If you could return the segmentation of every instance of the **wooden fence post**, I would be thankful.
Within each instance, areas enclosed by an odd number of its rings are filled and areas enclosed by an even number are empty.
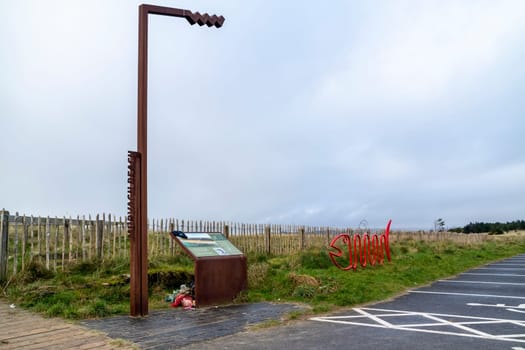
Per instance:
[[[19,213],[17,212],[15,213],[14,224],[14,232],[13,253],[13,275],[16,275],[18,270],[18,250],[19,240],[18,227]]]
[[[265,246],[266,254],[271,254],[271,229],[269,225],[266,225],[265,228],[265,242],[266,248]]]
[[[68,242],[69,236],[69,224],[65,216],[63,218],[63,226],[62,247],[62,259],[61,266],[63,271],[64,269],[65,262],[66,256],[66,249],[69,245],[69,240]],[[58,229],[58,222],[56,222],[57,227]]]
[[[229,225],[224,225],[223,229],[223,233],[226,238],[229,238]]]
[[[169,241],[169,255],[172,256],[174,255],[174,240],[170,238]],[[169,237],[174,230],[175,230],[175,225],[173,217],[169,222],[169,230],[168,235]]]
[[[31,215],[30,222],[30,233],[29,237],[31,242],[30,245],[30,257],[31,261],[32,261],[34,254],[34,231],[33,227],[34,219],[33,215]]]
[[[7,250],[8,246],[8,232],[9,212],[4,209],[0,213],[0,281],[5,281],[7,278],[7,258],[8,254]]]
[[[46,269],[49,270],[50,268],[50,234],[51,236],[50,229],[50,220],[49,215],[46,220],[45,239],[45,244],[46,254],[45,252],[46,260]]]
[[[114,222],[112,226],[111,225],[113,243],[112,246],[112,258],[116,258],[117,256],[117,241],[118,227],[118,223],[115,215],[113,215],[113,218]]]
[[[71,263],[73,256],[72,257],[73,251],[73,245],[74,239],[73,234],[73,230],[72,225],[73,227],[71,216],[70,216],[67,222],[68,222],[68,226],[67,224],[68,230],[69,247],[68,252],[68,262]]]
[[[38,254],[39,258],[41,257],[42,253],[42,248],[41,241],[42,237],[41,232],[41,219],[40,215],[37,219],[37,240]]]
[[[89,213],[88,217],[89,233],[88,231],[89,237],[89,243],[87,246],[88,259],[92,259],[93,253],[92,255],[94,244],[93,246],[94,238],[94,230],[95,226],[91,218],[91,216]]]
[[[108,222],[106,227],[107,245],[107,255],[110,259],[114,256],[113,252],[114,248],[113,241],[114,243],[114,237],[115,233],[113,229],[113,221],[115,221],[115,217],[110,214],[109,212],[108,217]]]
[[[103,220],[101,221],[99,220],[99,216],[97,213],[96,222],[96,255],[98,259],[102,259],[102,253],[103,243],[104,233],[103,235],[104,227],[105,215],[103,215]]]
[[[22,245],[22,251],[21,249],[22,257],[22,264],[21,268],[23,272],[25,269],[26,252],[26,248],[28,240],[28,227],[25,214],[23,216],[23,226]]]
[[[305,243],[306,245],[305,238],[305,227],[303,226],[302,225],[299,229],[300,237],[300,241],[301,251],[305,249]]]
[[[81,239],[82,260],[82,261],[86,260],[87,255],[86,251],[85,232],[85,215],[82,216],[81,225],[81,229],[80,233]]]
[[[59,246],[58,241],[59,243],[59,231],[58,218],[59,217],[55,216],[55,233],[53,242],[54,246],[53,261],[53,268],[56,273],[57,269],[58,253],[59,250],[58,248]],[[62,258],[62,270],[63,268],[63,260]]]

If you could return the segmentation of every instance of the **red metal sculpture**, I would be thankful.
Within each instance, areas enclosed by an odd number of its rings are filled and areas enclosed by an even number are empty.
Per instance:
[[[367,233],[363,235],[356,234],[352,235],[345,233],[337,235],[330,243],[330,248],[334,248],[335,252],[329,252],[329,256],[334,265],[343,270],[357,269],[358,263],[364,268],[368,263],[373,266],[378,263],[383,264],[385,255],[390,262],[391,260],[389,241],[389,234],[391,223],[390,219],[387,224],[385,232],[379,236],[376,233],[371,236]],[[342,249],[337,246],[340,240],[347,249],[348,256],[342,257],[346,254]],[[340,262],[347,257],[349,265],[343,266]]]

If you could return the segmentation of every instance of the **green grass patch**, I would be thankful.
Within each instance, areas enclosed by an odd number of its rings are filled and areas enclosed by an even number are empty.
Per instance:
[[[129,313],[130,294],[129,275],[129,261],[122,259],[117,259],[109,261],[98,261],[84,262],[67,267],[65,271],[54,273],[47,270],[42,262],[36,259],[29,264],[24,272],[18,275],[16,279],[12,280],[4,291],[9,301],[27,309],[41,313],[46,316],[53,317],[57,316],[69,319],[80,319],[102,317],[119,314]],[[154,309],[169,306],[163,299],[183,283],[189,283],[193,277],[193,264],[189,258],[183,257],[152,259],[149,265],[149,280],[150,284],[149,295],[150,307]]]

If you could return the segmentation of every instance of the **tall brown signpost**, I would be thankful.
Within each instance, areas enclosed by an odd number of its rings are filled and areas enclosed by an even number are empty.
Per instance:
[[[147,237],[147,69],[148,47],[148,15],[150,14],[184,18],[192,25],[196,23],[201,26],[205,24],[209,27],[221,28],[225,17],[213,15],[194,13],[188,10],[143,4],[139,6],[139,20],[138,85],[137,152],[132,151],[128,152],[128,229],[131,244],[130,251],[130,273],[131,277],[130,300],[130,316],[148,316],[148,280]]]

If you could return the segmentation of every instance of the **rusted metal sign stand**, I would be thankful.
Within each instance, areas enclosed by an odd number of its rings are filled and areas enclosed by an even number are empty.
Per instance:
[[[188,10],[143,4],[139,6],[139,20],[138,85],[137,142],[138,152],[128,152],[128,229],[131,244],[130,251],[131,258],[130,263],[131,284],[130,297],[130,316],[146,316],[148,312],[148,291],[147,226],[147,69],[148,47],[148,14],[185,18],[192,25],[197,23],[201,26],[205,24],[209,27],[213,26],[220,28],[224,21],[224,17],[213,15],[194,13]]]
[[[199,256],[171,233],[171,236],[194,261],[195,303],[197,307],[225,303],[230,303],[239,293],[247,288],[247,258],[239,251],[231,255],[211,256]],[[220,236],[226,240],[221,233],[209,233]]]

